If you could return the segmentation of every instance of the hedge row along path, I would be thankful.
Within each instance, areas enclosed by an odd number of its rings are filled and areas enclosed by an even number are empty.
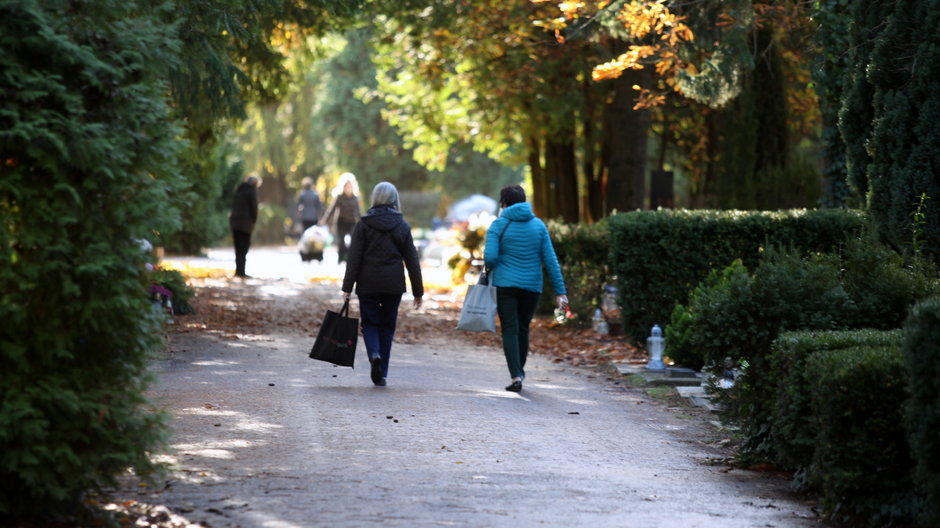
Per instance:
[[[538,322],[523,393],[504,392],[508,376],[496,336],[459,333],[453,330],[459,307],[444,291],[428,297],[425,308],[415,313],[404,301],[387,387],[373,387],[361,341],[355,369],[335,367],[306,358],[326,306],[338,307],[339,285],[330,279],[312,281],[302,276],[335,276],[335,264],[310,263],[299,269],[296,253],[283,248],[252,249],[248,272],[258,277],[243,282],[218,276],[194,280],[196,316],[179,316],[168,328],[168,347],[153,367],[159,380],[150,396],[170,413],[173,435],[167,451],[156,455],[171,463],[174,470],[155,486],[145,486],[129,476],[111,498],[113,508],[125,512],[126,521],[159,526],[263,527],[458,526],[808,527],[820,525],[812,506],[787,493],[788,480],[777,474],[736,469],[728,465],[728,443],[699,411],[621,384],[594,364],[601,360],[629,360],[630,350],[621,342],[584,333],[550,331]],[[212,266],[211,261],[189,261],[190,266]],[[251,272],[265,262],[265,273]]]

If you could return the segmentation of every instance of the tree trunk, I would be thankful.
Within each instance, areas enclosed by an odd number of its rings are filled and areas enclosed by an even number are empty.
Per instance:
[[[583,86],[586,109],[582,120],[583,152],[583,173],[586,184],[586,194],[582,197],[581,214],[582,220],[588,223],[592,223],[601,219],[604,215],[603,187],[602,182],[603,173],[597,169],[603,166],[602,161],[598,159],[598,147],[596,140],[595,128],[598,122],[595,113],[597,107],[592,87],[593,81],[585,79]]]
[[[560,216],[565,222],[576,223],[579,218],[577,174],[574,139],[572,135],[560,134],[548,140],[546,151],[546,167],[551,184],[554,205],[551,209],[552,214],[549,218]]]
[[[605,118],[606,165],[608,173],[606,201],[607,212],[617,211],[622,212],[643,208],[645,193],[645,183],[647,156],[647,138],[650,120],[648,110],[633,110],[634,101],[632,86],[636,84],[645,85],[644,79],[648,76],[644,70],[628,70],[619,78],[612,80],[613,97],[604,114]]]
[[[541,218],[545,218],[548,213],[549,193],[549,188],[546,175],[542,165],[541,156],[541,142],[539,138],[531,135],[527,140],[528,158],[532,182],[533,194],[531,201],[535,215]]]

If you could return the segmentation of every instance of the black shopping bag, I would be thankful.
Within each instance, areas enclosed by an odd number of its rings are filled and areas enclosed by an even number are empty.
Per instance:
[[[354,367],[355,352],[358,339],[358,318],[348,318],[349,302],[347,299],[339,313],[328,310],[319,331],[318,335],[309,355],[310,358],[324,361],[341,366]]]

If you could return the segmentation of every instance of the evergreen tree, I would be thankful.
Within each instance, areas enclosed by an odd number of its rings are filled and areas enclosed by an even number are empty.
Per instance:
[[[868,207],[880,237],[899,250],[911,250],[917,238],[917,249],[935,260],[940,259],[940,213],[935,199],[940,195],[940,168],[937,163],[940,152],[940,95],[934,86],[940,75],[940,48],[936,45],[940,34],[940,8],[936,0],[905,0],[897,2],[854,2],[852,12],[851,68],[847,73],[845,94],[840,120],[840,129],[845,143],[849,180],[858,192],[865,193]],[[915,224],[914,214],[921,214],[923,223]]]
[[[175,163],[182,146],[167,96],[166,74],[174,66],[180,43],[174,38],[173,5],[160,0],[85,1],[45,0],[0,0],[0,122],[0,356],[0,515],[53,510],[77,503],[82,491],[110,481],[118,473],[132,467],[142,474],[153,467],[147,454],[160,442],[163,430],[161,417],[149,410],[144,395],[147,359],[161,345],[161,325],[147,298],[146,254],[137,241],[177,227],[176,207],[168,197],[183,185]]]

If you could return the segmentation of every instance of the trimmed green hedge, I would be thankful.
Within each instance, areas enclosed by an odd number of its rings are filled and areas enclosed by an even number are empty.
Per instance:
[[[607,221],[601,221],[594,224],[566,224],[550,221],[548,226],[555,251],[560,263],[568,294],[571,309],[577,316],[576,320],[583,326],[590,326],[594,310],[600,305],[600,297],[604,284],[612,280],[609,262],[610,248]],[[545,281],[544,307],[550,312],[554,304],[554,294],[549,281]]]
[[[809,477],[810,481],[820,483],[825,514],[828,518],[853,525],[884,526],[911,521],[917,503],[911,476],[913,464],[902,424],[904,402],[909,397],[901,347],[856,347],[847,349],[822,351],[811,355],[806,361],[804,374],[808,383],[812,413],[811,427],[816,431],[814,455]]]
[[[933,297],[915,306],[905,326],[903,348],[911,396],[906,408],[906,426],[909,433],[909,439],[917,464],[915,476],[918,487],[924,499],[924,507],[920,518],[922,526],[940,526],[940,297]]]
[[[771,247],[792,248],[806,252],[827,252],[838,248],[849,235],[861,233],[867,221],[864,213],[852,210],[826,209],[822,210],[794,210],[777,212],[689,210],[638,211],[616,215],[609,220],[612,271],[618,278],[621,312],[625,330],[636,342],[644,342],[653,324],[666,325],[676,303],[686,304],[689,293],[714,269],[721,269],[740,258],[747,269],[755,269],[764,249]]]
[[[751,418],[763,422],[755,428],[762,427],[764,418],[768,420],[769,430],[767,451],[773,453],[773,462],[780,467],[797,472],[798,482],[811,464],[815,447],[816,430],[813,424],[810,390],[806,362],[809,357],[818,352],[863,347],[898,347],[902,339],[901,331],[851,330],[847,331],[808,331],[783,333],[774,341],[769,362],[769,374],[766,378],[774,387],[769,394],[771,414]]]

